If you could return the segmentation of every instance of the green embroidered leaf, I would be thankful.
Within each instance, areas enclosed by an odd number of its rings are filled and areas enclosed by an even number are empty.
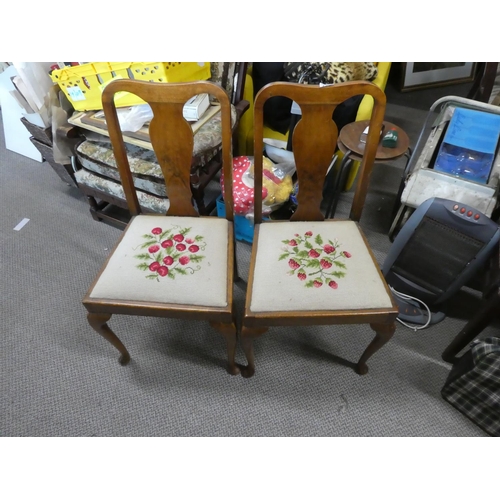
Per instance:
[[[182,275],[186,275],[188,274],[186,270],[178,267],[174,267],[176,268],[173,268],[173,271],[177,272],[177,273]]]
[[[199,235],[198,234],[195,238],[195,242],[196,241],[198,242],[203,241],[204,237]]]
[[[139,254],[134,256],[134,258],[141,260],[149,260],[150,258],[150,254],[144,253],[143,254]]]
[[[311,260],[306,263],[306,267],[311,268],[319,268],[320,266],[320,262],[318,259],[314,259],[312,260]]]
[[[291,240],[282,240],[282,244],[283,243],[288,245],[290,241]]]
[[[159,253],[154,254],[154,259],[159,263],[163,262],[162,261],[163,256],[163,252],[161,251],[157,252]]]
[[[297,247],[293,247],[293,252],[296,254],[298,254],[299,250]]]
[[[202,255],[191,255],[190,257],[190,261],[194,263],[197,263],[202,261],[206,256]]]
[[[167,277],[171,279],[175,279],[175,275],[174,274],[170,272],[170,273],[167,274]]]
[[[141,263],[137,265],[136,268],[141,269],[139,270],[145,271],[149,269],[149,268],[148,264],[144,263]]]
[[[175,250],[176,253],[172,254],[174,255],[171,255],[174,260],[174,261],[178,259],[182,254],[181,253],[177,253]]]
[[[162,232],[160,236],[160,240],[165,239],[169,239],[171,236],[171,229],[168,229],[163,232]]]
[[[308,252],[304,250],[297,252],[297,256],[301,258],[307,258],[308,256]]]
[[[331,275],[337,277],[337,278],[341,278],[345,277],[345,275],[346,273],[339,271],[335,271],[331,273]]]
[[[189,233],[191,229],[192,228],[184,228],[179,231],[180,234],[185,235]]]
[[[340,268],[346,269],[346,265],[344,263],[337,260],[333,261],[333,264]]]
[[[313,249],[313,245],[307,241],[304,242],[306,243],[304,243],[306,247],[306,248],[311,249]]]
[[[310,288],[312,288],[314,285],[314,280],[310,280],[305,283],[305,287]]]
[[[281,254],[278,260],[280,261],[285,259],[291,254],[289,253],[284,253],[282,254]]]
[[[143,237],[141,238],[151,240],[152,238],[151,234],[145,234],[141,236]]]
[[[317,233],[315,240],[316,244],[318,245],[322,245],[323,243],[323,241],[320,235],[318,234]]]
[[[331,246],[335,246],[333,242],[331,242],[333,241],[329,239],[328,242]]]
[[[143,249],[153,245],[157,244],[158,242],[154,240],[150,240],[142,244],[140,248]]]
[[[157,275],[156,274],[152,274],[150,275],[149,275],[144,276],[148,279],[157,279]]]

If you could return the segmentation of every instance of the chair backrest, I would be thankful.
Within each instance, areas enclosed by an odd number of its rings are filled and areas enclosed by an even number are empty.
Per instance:
[[[385,93],[373,83],[356,81],[322,87],[315,85],[307,85],[292,83],[276,82],[267,85],[260,90],[255,99],[254,116],[255,223],[261,222],[262,198],[263,112],[264,103],[270,98],[276,96],[284,96],[290,98],[300,106],[302,115],[293,132],[292,145],[297,171],[299,189],[297,198],[298,206],[291,219],[297,221],[310,221],[325,220],[320,208],[324,182],[327,171],[337,147],[338,129],[332,118],[333,112],[338,105],[354,95],[371,95],[374,100],[374,106],[369,127],[370,127],[350,215],[351,219],[359,221],[362,211],[378,144],[385,111],[386,100]]]
[[[132,215],[138,215],[141,211],[134,185],[114,102],[114,95],[118,92],[131,92],[150,104],[154,115],[149,127],[150,140],[165,180],[167,194],[170,204],[167,215],[184,216],[199,216],[192,203],[192,194],[190,184],[190,170],[192,161],[194,138],[192,127],[183,117],[183,105],[192,97],[199,94],[207,93],[215,97],[221,105],[222,123],[222,151],[225,185],[225,195],[226,218],[233,221],[232,178],[232,140],[230,103],[227,93],[220,85],[205,81],[185,83],[151,83],[124,79],[113,81],[105,87],[102,96],[103,108],[113,149],[129,209]]]

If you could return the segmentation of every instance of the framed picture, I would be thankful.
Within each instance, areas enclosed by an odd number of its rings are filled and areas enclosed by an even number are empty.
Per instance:
[[[409,91],[424,88],[440,86],[458,83],[470,82],[474,79],[476,63],[470,62],[407,62],[402,64],[402,80],[401,91]]]

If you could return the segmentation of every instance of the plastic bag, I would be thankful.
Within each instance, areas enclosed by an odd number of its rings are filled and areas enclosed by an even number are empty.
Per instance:
[[[118,115],[121,130],[124,132],[136,132],[142,128],[144,124],[151,121],[153,117],[153,113],[150,104],[143,104],[141,105],[134,106],[127,110],[119,110]]]
[[[293,189],[292,175],[295,170],[295,166],[288,163],[284,164],[282,169],[280,164],[274,164],[269,159],[264,157],[263,160],[262,211],[263,215],[268,215],[274,210],[280,207],[288,200]],[[234,213],[237,215],[242,215],[251,218],[254,212],[254,157],[241,156],[233,158],[233,191]],[[224,177],[222,172],[221,177],[221,184],[222,194],[224,197]]]

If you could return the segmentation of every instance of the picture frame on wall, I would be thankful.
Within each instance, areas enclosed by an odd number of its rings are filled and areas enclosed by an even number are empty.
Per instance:
[[[402,75],[401,92],[432,87],[469,82],[473,81],[475,75],[476,63],[470,62],[407,62],[402,64]]]

